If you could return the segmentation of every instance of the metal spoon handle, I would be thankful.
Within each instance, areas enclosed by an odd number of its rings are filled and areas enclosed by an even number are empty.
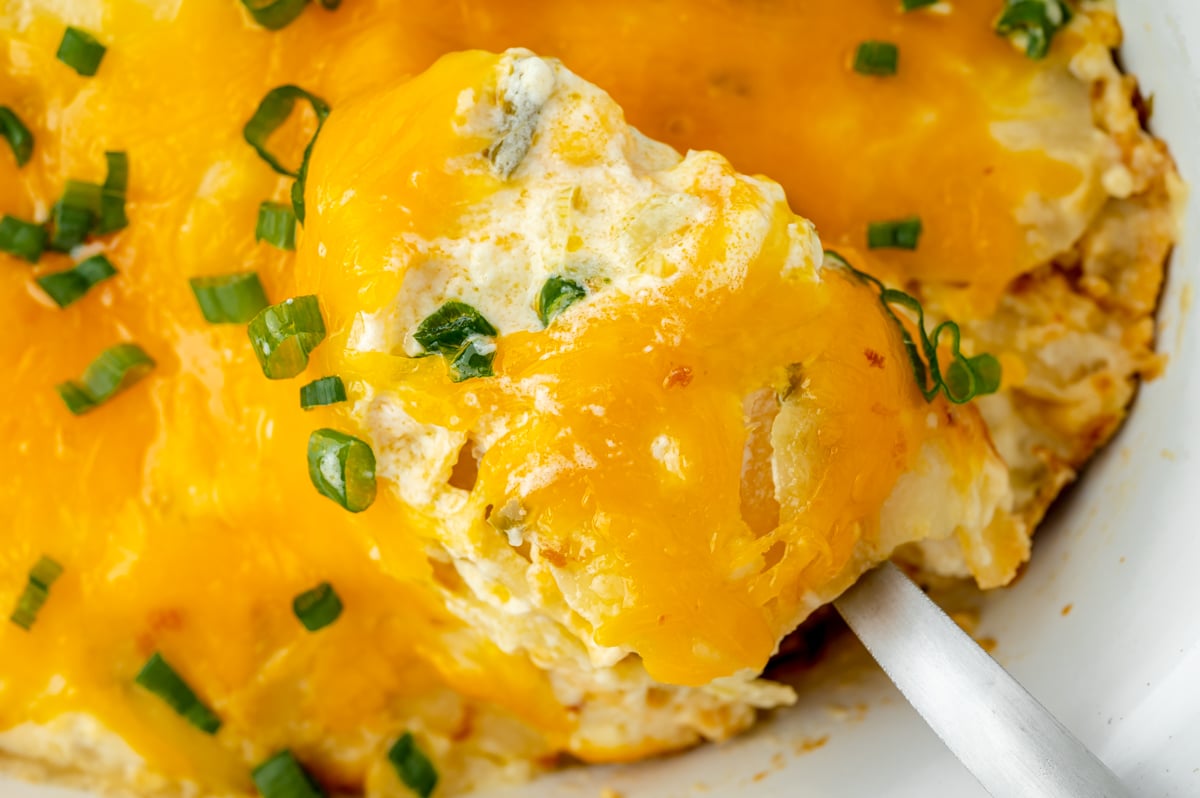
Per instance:
[[[1127,798],[1131,795],[1113,773],[902,573],[889,562],[864,576],[835,603],[837,609],[894,683],[945,744],[995,798]]]

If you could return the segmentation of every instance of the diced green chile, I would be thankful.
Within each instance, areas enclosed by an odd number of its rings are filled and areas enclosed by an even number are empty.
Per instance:
[[[453,354],[465,344],[470,338],[478,336],[490,337],[498,334],[497,329],[489,322],[472,306],[457,300],[452,300],[445,303],[420,323],[414,333],[414,338],[426,351],[442,354]]]
[[[479,337],[468,341],[449,359],[449,368],[452,382],[460,382],[474,378],[494,376],[493,365],[496,347],[493,339]]]
[[[538,316],[544,326],[547,326],[559,315],[572,305],[586,297],[587,291],[582,285],[565,277],[556,275],[547,279],[539,295],[537,309]]]
[[[307,455],[310,479],[319,493],[336,502],[348,511],[357,513],[366,509],[374,502],[376,495],[376,461],[371,447],[359,438],[328,428],[315,430],[310,436]]]
[[[307,366],[309,353],[324,340],[326,332],[317,296],[305,295],[266,307],[251,320],[248,327],[248,334],[265,376],[271,379],[286,379],[300,374]]]

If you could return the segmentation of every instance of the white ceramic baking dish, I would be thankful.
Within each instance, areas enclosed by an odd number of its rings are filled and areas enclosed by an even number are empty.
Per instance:
[[[1171,359],[1165,375],[1141,390],[1133,416],[1039,533],[1031,568],[1015,586],[987,597],[979,633],[997,640],[996,657],[1128,782],[1138,796],[1200,796],[1200,322],[1192,298],[1200,272],[1200,201],[1188,205],[1182,244],[1174,255],[1160,313],[1159,349]],[[837,675],[829,663],[802,683],[800,703],[740,739],[662,760],[629,767],[574,769],[516,789],[494,791],[490,796],[597,798],[608,788],[627,798],[717,796],[811,798],[969,798],[986,795],[878,673],[861,667]],[[1155,100],[1154,130],[1167,140],[1187,182],[1200,187],[1200,2],[1196,0],[1124,0],[1119,6],[1125,30],[1124,62]],[[0,780],[1,798],[87,798],[80,793]]]

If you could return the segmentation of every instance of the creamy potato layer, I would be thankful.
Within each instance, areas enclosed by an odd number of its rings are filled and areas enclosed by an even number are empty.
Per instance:
[[[785,635],[874,564],[892,556],[925,581],[967,577],[986,589],[1009,583],[1029,554],[1029,536],[1055,494],[1119,424],[1139,376],[1156,372],[1152,315],[1182,191],[1164,147],[1141,130],[1129,80],[1112,63],[1119,32],[1107,2],[1076,6],[1041,59],[1023,54],[1030,41],[993,32],[1002,3],[949,1],[914,13],[869,0],[824,9],[783,3],[606,3],[604,9],[354,3],[330,12],[314,3],[281,30],[267,31],[239,2],[21,2],[0,6],[0,96],[36,142],[26,164],[18,143],[0,156],[0,211],[64,241],[66,180],[94,181],[97,206],[83,240],[25,259],[9,234],[0,291],[16,330],[0,342],[11,375],[0,445],[15,467],[1,489],[12,521],[0,555],[0,600],[19,607],[40,590],[42,604],[0,630],[0,762],[28,775],[141,794],[271,795],[261,763],[301,768],[326,789],[397,795],[459,792],[496,779],[527,778],[567,754],[592,762],[629,760],[731,735],[795,696],[759,675]],[[921,304],[927,325],[957,320],[963,356],[994,355],[1003,381],[966,403],[947,338],[918,368],[939,366],[947,387],[924,394],[902,334],[920,339],[911,310]],[[135,342],[152,361],[112,395],[54,395],[110,346]],[[56,53],[67,24],[92,32],[107,48],[92,77]],[[273,87],[297,85],[268,135],[242,130]],[[79,289],[44,279],[98,254],[116,270]],[[899,61],[867,75],[855,47],[866,39],[896,43]],[[912,296],[892,316],[863,271]],[[127,153],[128,187],[118,191],[107,152]],[[212,277],[246,272],[236,304]],[[128,226],[105,228],[114,196],[124,203]],[[295,298],[248,325],[239,312]],[[254,223],[263,200],[283,227]],[[275,173],[251,143],[280,160]],[[62,575],[33,568],[45,556]]]

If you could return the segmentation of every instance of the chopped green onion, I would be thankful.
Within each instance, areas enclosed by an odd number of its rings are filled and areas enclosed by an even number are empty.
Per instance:
[[[355,437],[326,427],[313,432],[309,439],[307,455],[310,479],[320,494],[333,500],[351,512],[361,512],[372,504],[376,495],[375,457],[370,445]]]
[[[310,159],[315,144],[324,122],[324,118],[322,117],[314,134],[304,151],[298,175],[291,189],[291,197],[294,211],[298,222],[303,225],[306,217],[306,209],[304,196]]]
[[[285,300],[284,302],[266,307],[251,320],[248,327],[248,334],[265,376],[271,379],[283,379],[296,376],[307,367],[309,353],[324,339],[326,332],[318,300],[315,295],[306,295]]]
[[[432,763],[418,747],[411,733],[405,732],[389,750],[388,756],[402,782],[420,798],[429,798],[438,783],[438,774]]]
[[[260,203],[255,233],[256,241],[266,241],[274,247],[285,250],[295,250],[295,235],[297,219],[292,205],[268,201]]]
[[[221,725],[220,719],[201,701],[187,684],[157,651],[148,660],[137,675],[135,682],[163,700],[177,713],[194,726],[207,734],[215,734]]]
[[[310,409],[315,407],[329,405],[346,401],[347,397],[344,384],[341,378],[335,375],[315,380],[301,387],[300,392],[300,404],[303,409]]]
[[[936,4],[940,0],[902,0],[902,7],[905,12],[911,11],[930,6]]]
[[[12,109],[6,106],[0,106],[0,132],[8,142],[13,152],[18,167],[24,166],[30,159],[32,155],[34,140],[32,134]]]
[[[897,327],[911,363],[917,385],[927,401],[932,401],[942,391],[951,403],[963,404],[978,396],[994,393],[1001,387],[1001,363],[992,355],[986,353],[967,358],[960,351],[960,328],[954,321],[944,321],[937,325],[931,335],[926,332],[923,307],[915,297],[896,289],[889,289],[878,279],[853,267],[837,253],[828,249],[825,253],[826,260],[849,271],[853,276],[877,290],[884,311]],[[920,348],[907,327],[892,307],[901,306],[913,314],[920,341]],[[940,339],[944,331],[949,336],[952,360],[947,368],[942,368],[939,358]]]
[[[339,8],[341,4],[342,0],[320,0],[320,4],[327,10],[333,11]]]
[[[305,219],[304,193],[308,164],[314,144],[330,111],[330,106],[320,98],[294,85],[285,85],[273,89],[263,98],[251,119],[246,124],[243,131],[245,139],[276,172],[296,178],[291,191],[293,206],[296,218],[302,225]],[[304,99],[308,101],[317,117],[317,127],[304,150],[300,166],[296,171],[288,170],[267,149],[267,138],[288,119],[298,99]]]
[[[562,276],[551,276],[545,283],[540,293],[537,308],[538,316],[544,326],[549,326],[550,322],[572,305],[586,297],[586,289],[578,283]]]
[[[881,76],[890,76],[896,74],[898,61],[898,47],[893,43],[881,41],[864,41],[858,45],[853,65],[854,70],[862,75]]]
[[[474,378],[495,376],[492,367],[496,349],[493,340],[481,338],[473,338],[461,347],[452,357],[449,364],[451,378],[453,382],[460,382]]]
[[[267,140],[291,115],[297,100],[303,99],[308,101],[317,117],[319,130],[329,113],[330,107],[325,101],[295,85],[285,85],[273,89],[266,94],[243,130],[244,138],[272,168],[279,174],[292,177],[299,177],[299,169],[291,170],[284,166],[267,148]]]
[[[72,413],[80,415],[93,409],[146,376],[155,365],[155,361],[134,343],[122,343],[105,350],[85,369],[80,382],[70,381],[59,384],[56,389]]]
[[[420,323],[414,333],[414,339],[428,352],[443,354],[454,354],[471,338],[479,336],[489,337],[497,335],[497,330],[477,310],[463,302],[452,300],[447,302]]]
[[[285,27],[297,18],[304,10],[308,0],[242,0],[243,5],[259,25],[270,30],[279,30]]]
[[[60,307],[65,308],[85,295],[92,286],[116,274],[116,270],[105,256],[98,254],[81,262],[71,269],[37,277],[36,281],[45,293]]]
[[[260,794],[265,798],[326,798],[325,792],[297,761],[289,750],[284,750],[257,766],[252,772],[252,778]]]
[[[102,189],[98,217],[95,227],[95,232],[102,235],[122,229],[128,225],[125,209],[126,195],[128,180],[128,155],[122,151],[106,151],[105,155],[107,167],[107,174]]]
[[[27,631],[31,629],[40,610],[47,600],[51,586],[62,575],[63,567],[52,559],[43,555],[30,571],[25,589],[19,598],[10,619],[14,623]]]
[[[50,224],[51,230],[50,247],[66,252],[84,242],[89,233],[106,234],[124,228],[129,223],[125,214],[125,195],[128,179],[128,159],[126,153],[111,151],[105,153],[108,172],[103,185],[68,179],[62,198],[53,206]]]
[[[339,596],[328,582],[323,582],[317,586],[296,596],[293,602],[294,613],[308,631],[315,632],[331,624],[338,619],[343,609]]]
[[[36,263],[47,245],[48,234],[43,226],[21,220],[6,214],[0,221],[0,251],[22,258],[31,263]]]
[[[1047,55],[1054,35],[1070,21],[1072,16],[1070,8],[1064,0],[1006,0],[1006,7],[994,26],[996,33],[1007,37],[1019,46],[1023,47],[1027,58],[1040,59]]]
[[[56,54],[58,59],[69,66],[82,76],[89,77],[95,75],[107,49],[92,35],[80,29],[73,27],[67,27]]]
[[[256,271],[247,271],[229,274],[192,277],[189,282],[205,320],[212,324],[235,323],[246,324],[269,304]]]
[[[903,219],[868,223],[867,239],[868,247],[872,249],[883,248],[895,248],[911,250],[916,250],[923,228],[921,220],[917,216]]]
[[[50,224],[50,248],[62,251],[68,251],[84,242],[99,215],[101,206],[102,187],[96,184],[75,180],[67,180],[63,195],[52,208]]]

